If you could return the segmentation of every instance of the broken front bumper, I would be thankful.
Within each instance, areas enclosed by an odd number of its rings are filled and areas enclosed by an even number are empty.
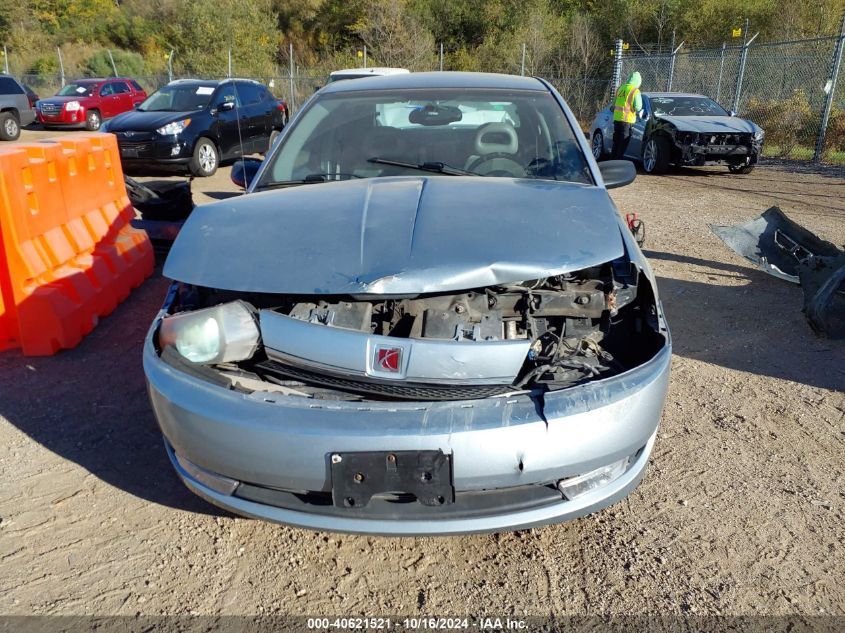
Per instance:
[[[654,358],[635,369],[607,379],[545,395],[544,403],[524,395],[452,402],[355,402],[319,400],[264,392],[236,393],[191,376],[160,360],[149,337],[144,349],[144,363],[152,404],[178,475],[190,489],[214,504],[240,514],[313,529],[399,535],[460,533],[519,529],[559,522],[598,510],[625,497],[640,482],[651,452],[668,385],[671,346],[668,342]],[[345,509],[331,505],[331,454],[374,451],[440,451],[451,456],[455,503],[434,507],[374,500],[368,506]],[[631,458],[624,473],[609,483],[570,501],[554,489],[559,480],[580,475],[625,458]]]

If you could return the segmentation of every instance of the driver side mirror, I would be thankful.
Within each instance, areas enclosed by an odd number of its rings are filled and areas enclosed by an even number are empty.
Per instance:
[[[250,158],[246,158],[236,162],[231,169],[230,178],[235,185],[244,189],[247,189],[261,166],[263,161],[259,159]]]
[[[222,103],[218,106],[218,110],[224,112],[233,110],[235,107],[235,102],[233,101],[227,101]]]
[[[611,189],[625,186],[632,183],[636,176],[636,169],[633,163],[627,160],[610,160],[597,163],[606,188]]]
[[[729,114],[730,117],[736,117],[738,113],[734,110],[730,110],[728,114]]]

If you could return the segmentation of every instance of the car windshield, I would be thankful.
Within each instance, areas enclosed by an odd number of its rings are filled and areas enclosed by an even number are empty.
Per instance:
[[[164,87],[145,100],[139,107],[139,111],[166,111],[177,112],[201,110],[207,106],[216,88],[214,85],[193,85],[174,86],[173,85]]]
[[[657,116],[730,116],[727,112],[714,101],[706,97],[686,96],[658,97],[653,95],[649,100],[653,114]]]
[[[556,180],[593,184],[587,161],[560,106],[550,93],[537,90],[480,90],[452,88],[448,89],[363,90],[318,95],[301,115],[270,160],[256,189],[308,182],[426,173],[453,176],[471,175]]]
[[[70,96],[87,97],[93,94],[94,85],[90,84],[76,84],[72,83],[65,86],[57,93],[57,96]]]

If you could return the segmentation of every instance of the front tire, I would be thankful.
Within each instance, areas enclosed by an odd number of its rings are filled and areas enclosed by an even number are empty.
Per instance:
[[[209,138],[201,137],[196,143],[191,161],[189,166],[192,174],[201,177],[209,177],[216,173],[219,163],[219,155],[215,145]]]
[[[593,134],[591,140],[591,146],[593,155],[596,161],[600,161],[604,159],[606,155],[604,148],[604,143],[603,134],[600,130],[596,130]]]
[[[12,112],[4,112],[0,114],[0,139],[7,141],[14,141],[18,139],[20,135],[20,123],[16,115]]]
[[[643,149],[643,167],[647,174],[664,174],[668,169],[670,161],[670,146],[667,139],[660,136],[648,138]]]
[[[89,131],[98,131],[102,124],[102,119],[100,113],[96,110],[89,110],[86,115],[85,129]]]

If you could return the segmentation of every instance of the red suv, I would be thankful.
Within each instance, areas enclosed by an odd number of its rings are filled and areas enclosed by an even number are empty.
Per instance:
[[[109,119],[122,113],[131,110],[146,99],[147,94],[135,80],[124,78],[111,78],[107,79],[81,79],[67,85],[52,97],[37,101],[37,114],[39,122],[45,127],[83,127],[89,131],[99,130],[103,120]]]

